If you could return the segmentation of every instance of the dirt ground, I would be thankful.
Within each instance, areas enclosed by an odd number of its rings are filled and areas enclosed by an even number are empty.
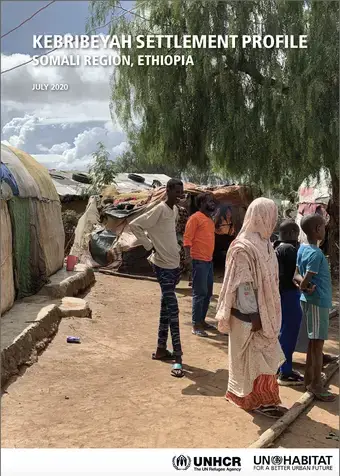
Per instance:
[[[194,448],[228,448],[247,447],[272,424],[272,420],[246,413],[226,402],[224,398],[228,380],[227,359],[227,338],[216,333],[206,340],[192,336],[190,327],[191,291],[185,281],[179,284],[178,293],[181,315],[181,329],[186,375],[182,380],[170,376],[170,364],[152,361],[151,354],[155,349],[157,333],[159,305],[158,283],[113,277],[98,274],[96,284],[86,296],[93,310],[93,319],[70,318],[62,320],[57,335],[36,363],[9,385],[2,397],[2,422],[1,443],[3,447],[82,448],[140,447],[167,448],[183,447]],[[330,432],[338,433],[338,413],[339,399],[332,404],[316,403],[303,414],[275,444],[288,448],[310,447],[338,447],[338,442],[327,438]],[[338,354],[338,319],[332,319],[331,340],[327,342],[327,350]],[[290,407],[301,395],[301,390],[283,388],[281,393],[283,404]],[[80,336],[83,342],[79,345],[66,344],[66,337],[70,335]],[[338,373],[332,380],[331,390],[339,394]],[[220,284],[217,284],[210,314],[212,319]],[[299,362],[303,363],[303,356],[296,356]]]

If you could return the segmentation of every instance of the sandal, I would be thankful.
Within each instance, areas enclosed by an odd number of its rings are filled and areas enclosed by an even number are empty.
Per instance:
[[[339,441],[339,435],[338,437],[335,433],[331,432],[330,432],[328,436],[326,436],[326,439],[331,439],[337,441]]]
[[[316,391],[312,390],[309,386],[308,390],[311,394],[312,393],[317,400],[325,402],[334,402],[336,399],[336,395],[326,390],[318,391]]]
[[[156,353],[153,353],[152,356],[152,360],[167,361],[174,360],[174,355],[171,351],[167,350],[166,350],[164,355],[160,357],[156,357]]]
[[[323,354],[323,365],[326,365],[335,362],[339,360],[339,356],[334,356],[327,354]]]
[[[209,336],[204,330],[198,329],[193,329],[192,332],[192,334],[197,336],[200,337],[209,337]]]
[[[261,407],[255,410],[254,411],[254,412],[272,419],[279,419],[284,416],[284,414],[289,410],[283,407],[274,406],[270,406],[268,407]]]
[[[171,371],[171,375],[177,378],[182,378],[184,376],[183,367],[182,369],[182,364],[178,363],[175,363],[173,366]]]

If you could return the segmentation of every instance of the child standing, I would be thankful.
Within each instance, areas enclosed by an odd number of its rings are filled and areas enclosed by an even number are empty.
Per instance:
[[[335,396],[324,388],[322,382],[323,351],[324,341],[328,339],[329,316],[329,311],[332,305],[332,292],[330,270],[326,259],[322,252],[318,247],[318,243],[324,239],[326,222],[322,216],[317,214],[304,217],[301,222],[301,228],[307,237],[308,245],[301,245],[298,252],[296,273],[295,278],[299,284],[302,292],[301,299],[302,309],[306,318],[309,343],[308,347],[305,377],[305,383],[307,390],[313,393],[318,400],[330,402],[335,400]]]
[[[303,385],[303,376],[299,373],[293,370],[293,355],[298,337],[302,318],[302,313],[300,301],[301,293],[294,281],[296,266],[298,247],[299,227],[294,220],[286,220],[280,225],[279,232],[279,239],[274,245],[279,265],[279,281],[282,315],[282,322],[279,340],[286,359],[285,363],[279,368],[278,383],[282,386],[294,386]]]

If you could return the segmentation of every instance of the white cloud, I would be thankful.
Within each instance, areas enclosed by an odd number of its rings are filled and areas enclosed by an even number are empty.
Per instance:
[[[2,138],[10,144],[30,153],[43,163],[53,168],[75,169],[79,167],[83,169],[87,167],[99,141],[103,142],[113,158],[127,147],[125,135],[118,123],[112,124],[109,107],[111,91],[110,79],[115,67],[89,66],[35,66],[32,63],[2,75],[1,105],[4,124],[2,130]],[[114,50],[94,49],[96,50],[58,50],[49,56],[79,55],[81,59],[85,55],[96,56],[118,56]],[[1,54],[1,70],[3,71],[29,60],[31,56],[19,54],[7,55]],[[68,91],[52,91],[51,84],[68,84]],[[50,85],[48,91],[33,91],[32,86],[37,83]]]
[[[45,120],[71,119],[72,124],[77,121],[82,122],[90,116],[94,120],[109,120],[110,78],[114,70],[114,66],[84,66],[83,61],[84,56],[117,56],[117,52],[109,49],[75,50],[60,49],[46,57],[51,58],[78,56],[81,60],[81,66],[34,66],[33,62],[2,75],[2,98],[3,104],[19,110],[23,110],[27,113],[34,113]],[[16,54],[10,55],[1,54],[1,69],[4,71],[32,59],[29,55]],[[48,91],[32,91],[33,84],[49,84]],[[56,84],[65,84],[69,87],[67,91],[53,91],[51,86]]]
[[[52,154],[62,154],[72,146],[67,142],[62,142],[64,143],[53,145],[50,149],[46,147],[41,144],[38,144],[37,147],[41,152],[46,152]]]
[[[66,142],[55,144],[50,148],[44,146],[39,144],[38,149],[44,154],[32,154],[34,158],[49,168],[53,168],[63,170],[86,170],[92,162],[93,158],[92,154],[97,150],[99,142],[102,142],[110,154],[110,159],[113,160],[128,148],[128,143],[122,138],[120,133],[112,130],[112,125],[109,122],[102,127],[96,127],[88,129],[80,133],[76,136],[72,145]]]
[[[127,143],[124,141],[119,142],[117,139],[117,133],[110,131],[108,125],[104,127],[96,127],[82,132],[75,138],[73,147],[70,147],[64,150],[62,154],[63,159],[67,168],[73,167],[75,163],[82,165],[82,168],[88,166],[92,160],[92,154],[96,151],[99,142],[102,142],[110,154],[110,158],[113,159],[127,148]],[[56,150],[57,145],[52,147]],[[52,150],[48,151],[52,153]]]
[[[18,118],[13,119],[4,126],[2,131],[5,136],[9,136],[8,142],[15,147],[20,148],[24,146],[27,139],[30,133],[34,131],[39,121],[38,117],[25,115],[24,117]]]
[[[64,164],[62,156],[55,154],[32,154],[32,158],[33,157],[40,163],[49,169],[66,170],[67,170],[64,166]],[[75,169],[76,171],[76,167],[74,167]]]
[[[120,155],[127,150],[129,146],[128,142],[121,142],[120,144],[113,147],[111,151],[113,157],[116,157]]]
[[[30,133],[37,131],[31,125],[37,123],[36,118],[28,117],[25,122],[16,119],[7,124],[3,129],[8,133],[17,132],[17,135],[10,135],[9,140],[1,141],[7,144],[23,149],[29,153],[45,166],[49,168],[68,170],[86,170],[92,161],[92,154],[97,150],[99,142],[102,142],[107,149],[112,160],[129,147],[123,134],[113,130],[111,124],[104,124],[104,127],[97,127],[89,128],[77,134],[73,141],[72,145],[68,142],[55,143],[51,147],[47,147],[42,144],[37,144],[37,150],[43,154],[33,152],[24,146]]]

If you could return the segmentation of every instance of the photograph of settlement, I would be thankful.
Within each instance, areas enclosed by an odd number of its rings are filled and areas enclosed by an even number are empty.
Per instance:
[[[322,0],[258,0],[4,1],[1,9],[1,445],[10,448],[339,448],[339,2]]]

